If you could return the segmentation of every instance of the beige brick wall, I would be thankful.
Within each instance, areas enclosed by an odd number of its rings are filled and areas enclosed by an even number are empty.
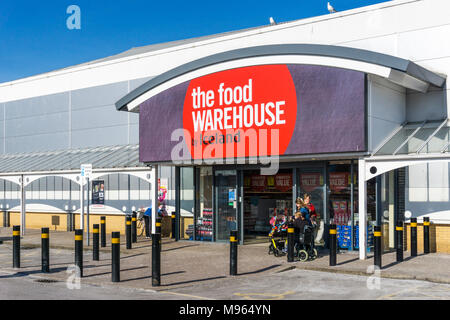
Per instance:
[[[438,224],[430,224],[430,252],[446,253],[450,253],[450,225]],[[418,223],[417,230],[417,248],[418,254],[423,253],[423,224]],[[411,240],[410,225],[408,224],[406,225],[407,235],[407,250],[410,251],[410,238]]]
[[[43,227],[47,227],[54,231],[67,231],[67,214],[43,213],[26,213],[26,224],[28,229],[40,229]],[[106,218],[106,233],[109,234],[114,231],[118,231],[122,234],[125,234],[125,215],[90,214],[90,229],[92,230],[94,224],[100,224],[100,218],[104,215]],[[163,217],[162,222],[162,237],[170,237],[172,228],[171,224],[172,220],[170,216],[168,217]],[[10,226],[20,225],[20,212],[10,212]],[[75,229],[80,228],[80,214],[75,214]],[[59,226],[52,226],[52,216],[59,216]],[[3,216],[1,216],[0,222],[3,227]],[[87,226],[87,217],[85,217],[84,222]],[[137,234],[140,234],[139,229]]]

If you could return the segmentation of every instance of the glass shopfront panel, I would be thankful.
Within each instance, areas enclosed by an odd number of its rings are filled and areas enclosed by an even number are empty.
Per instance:
[[[194,238],[194,209],[195,205],[194,178],[194,168],[182,167],[180,170],[180,227],[180,239],[193,240]]]
[[[229,239],[231,230],[238,230],[238,219],[237,212],[238,214],[237,174],[237,170],[217,170],[215,173],[216,201],[216,241],[228,241]]]
[[[196,221],[196,240],[205,241],[212,241],[213,237],[213,171],[212,167],[202,167],[198,169],[199,171],[199,210]]]
[[[324,167],[319,166],[317,167],[303,167],[297,168],[297,198],[305,199],[305,196],[309,195],[310,202],[314,208],[317,215],[316,219],[318,227],[316,230],[315,239],[316,244],[324,244],[325,228],[325,224],[327,220],[327,216],[325,210],[325,198],[324,187],[326,179],[325,174]],[[296,205],[296,211],[298,208]]]

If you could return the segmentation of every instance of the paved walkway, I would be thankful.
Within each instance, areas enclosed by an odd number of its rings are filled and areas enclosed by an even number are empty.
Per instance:
[[[245,278],[267,274],[274,274],[293,269],[301,269],[370,276],[373,271],[367,269],[373,264],[372,254],[365,262],[360,260],[357,252],[342,253],[337,256],[337,266],[329,267],[329,259],[327,250],[321,250],[319,258],[314,261],[288,263],[286,257],[276,257],[268,254],[268,243],[239,246],[238,255],[238,277],[229,277],[229,245],[222,243],[204,243],[188,241],[176,241],[166,238],[162,239],[161,287],[155,288],[151,286],[151,241],[143,238],[128,251],[125,247],[125,241],[122,236],[121,245],[121,279],[120,286],[145,289],[165,290],[224,280],[228,278]],[[12,274],[35,275],[48,280],[65,281],[70,277],[66,270],[74,262],[74,232],[50,232],[51,274],[40,273],[40,230],[27,230],[26,235],[21,241],[21,270],[12,269],[12,244],[10,239],[11,229],[0,228],[0,241],[3,237],[4,242],[0,247],[0,270]],[[433,253],[412,258],[405,251],[405,262],[397,264],[395,253],[383,254],[383,267],[380,273],[380,277],[399,279],[421,280],[450,284],[450,255]],[[109,237],[107,248],[101,248],[100,261],[92,261],[92,248],[85,245],[84,256],[84,266],[82,282],[96,285],[111,284],[111,253]]]

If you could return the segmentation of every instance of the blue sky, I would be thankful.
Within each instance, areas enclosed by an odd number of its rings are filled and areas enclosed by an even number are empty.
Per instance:
[[[203,0],[186,1],[122,0],[109,1],[97,0],[43,0],[39,1],[11,0],[2,0],[0,4],[0,83],[38,74],[116,54],[133,47],[201,36],[263,25],[267,25],[271,16],[278,22],[288,21],[327,14],[326,0],[271,0],[242,1],[230,0],[225,1]],[[332,5],[340,11],[387,1],[388,0],[331,0]],[[81,10],[81,30],[71,30],[67,28],[66,21],[72,15],[65,13],[70,5],[77,5]]]

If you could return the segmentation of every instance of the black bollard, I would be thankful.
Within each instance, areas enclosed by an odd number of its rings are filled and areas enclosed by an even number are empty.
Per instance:
[[[330,252],[329,257],[330,255],[329,264],[331,266],[336,266],[337,262],[337,233],[336,226],[337,225],[334,224],[330,225],[329,234],[329,244]]]
[[[120,232],[112,232],[111,244],[112,250],[112,282],[120,282]]]
[[[396,252],[397,262],[402,262],[403,260],[403,222],[399,221],[398,220],[396,227],[396,231],[397,245]]]
[[[20,226],[13,226],[13,268],[20,268]]]
[[[132,243],[137,243],[137,214],[138,213],[134,212],[132,214]]]
[[[411,256],[417,256],[417,218],[411,218],[410,229],[411,237],[410,235],[411,241]]]
[[[132,229],[131,223],[132,225],[131,216],[127,216],[126,219],[126,249],[132,249],[132,237],[131,233]]]
[[[95,261],[99,261],[99,224],[94,224],[93,227],[93,260]]]
[[[106,217],[104,216],[102,216],[100,220],[101,228],[101,247],[106,247]]]
[[[288,225],[287,242],[287,262],[294,262],[294,246],[295,242],[294,235],[294,229],[292,221],[291,223],[290,221]]]
[[[230,275],[234,275],[233,276],[237,275],[237,269],[238,249],[238,231],[234,230],[235,231],[230,231]]]
[[[160,282],[161,273],[161,269],[160,271],[161,265],[161,234],[159,233],[155,233],[152,237],[152,286],[160,286],[161,280]]]
[[[162,229],[161,224],[162,226],[161,220],[163,220],[159,217],[157,217],[155,221],[155,233],[159,233],[161,236],[161,231]]]
[[[49,228],[42,228],[41,231],[41,260],[42,272],[44,273],[48,273],[50,272],[49,265],[50,267],[49,248]]]
[[[174,239],[176,239],[176,212],[172,212],[171,218],[172,226],[171,238]]]
[[[381,227],[379,226],[374,226],[374,265],[379,267],[381,270],[382,262],[382,238]]]
[[[429,254],[430,252],[430,221],[429,217],[424,217],[423,220],[423,228],[424,246],[424,252],[425,254]]]
[[[81,229],[76,229],[75,232],[75,266],[77,266],[79,271],[79,278],[83,277],[83,230]]]

